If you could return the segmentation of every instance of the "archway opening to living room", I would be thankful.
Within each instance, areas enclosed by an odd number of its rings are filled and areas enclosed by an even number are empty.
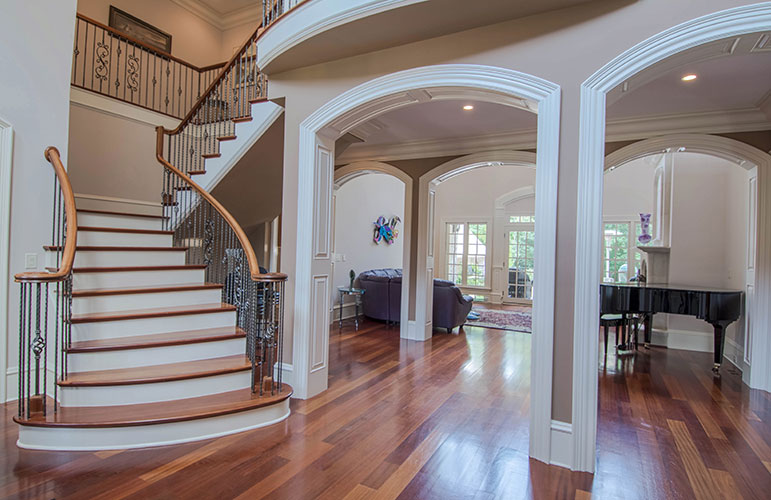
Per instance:
[[[590,359],[599,377],[599,396],[596,402],[599,463],[619,457],[616,431],[636,432],[638,439],[656,436],[657,447],[675,449],[685,441],[694,442],[701,452],[714,446],[720,437],[711,426],[722,421],[736,408],[763,395],[751,389],[755,376],[766,372],[768,359],[758,341],[767,331],[767,313],[756,304],[765,302],[768,278],[765,261],[769,251],[763,214],[768,198],[766,175],[769,164],[771,116],[768,112],[771,75],[771,54],[757,49],[765,34],[757,33],[716,40],[679,52],[633,74],[607,92],[604,173],[595,172],[602,185],[601,237],[591,256],[579,253],[587,269],[596,270],[599,301]],[[653,457],[644,446],[622,458],[623,467],[651,460],[658,464],[681,459],[665,454]],[[741,468],[727,467],[726,480],[740,482]],[[756,424],[767,430],[771,423],[762,418]],[[727,405],[719,409],[712,406],[717,397]],[[733,420],[730,426],[743,427],[747,420]],[[677,408],[660,413],[653,408]],[[730,446],[745,446],[737,441]]]
[[[433,306],[434,265],[427,228],[433,220],[428,185],[437,175],[424,175],[460,156],[482,151],[503,147],[536,150],[535,215],[539,222],[534,261],[535,273],[543,283],[535,288],[530,374],[517,387],[519,415],[529,415],[529,433],[517,433],[529,440],[529,456],[550,462],[551,413],[556,217],[557,149],[559,130],[559,87],[541,79],[504,68],[461,64],[422,67],[387,75],[362,84],[329,101],[300,124],[298,226],[309,229],[298,233],[293,348],[293,385],[299,398],[307,398],[325,390],[329,383],[340,384],[329,377],[329,306],[331,299],[331,199],[335,166],[365,160],[387,162],[408,174],[412,180],[412,213],[404,227],[404,235],[410,237],[410,259],[403,263],[403,281],[409,284],[409,295],[403,294],[400,315],[400,348],[393,366],[381,366],[382,372],[371,371],[367,376],[367,385],[398,374],[398,381],[409,386],[408,393],[445,394],[419,390],[414,383],[431,383],[432,378],[415,377],[438,363],[449,371],[439,378],[447,390],[460,384],[501,389],[500,364],[496,352],[472,353],[461,335],[434,334]],[[469,112],[490,104],[514,110],[530,117],[529,127],[501,135],[494,135],[482,144],[470,129],[461,137],[441,136],[421,140],[408,134],[397,148],[387,148],[385,155],[363,158],[352,155],[363,135],[377,133],[382,127],[376,126],[351,134],[358,128],[391,113],[439,103],[451,104],[458,117],[444,120],[439,129],[468,120]],[[365,382],[350,380],[331,391],[330,396],[350,385]],[[450,359],[435,355],[437,349],[460,355]],[[481,381],[482,375],[496,379],[491,385]],[[429,403],[409,398],[407,404]],[[447,284],[462,297],[461,291],[452,283]],[[477,122],[490,122],[484,113]],[[513,408],[502,409],[511,417]],[[418,124],[422,115],[418,113],[414,122]],[[502,123],[512,125],[505,117]]]

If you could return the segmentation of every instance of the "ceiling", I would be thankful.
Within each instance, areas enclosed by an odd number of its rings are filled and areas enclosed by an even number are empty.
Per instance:
[[[641,132],[645,123],[647,137],[655,134],[657,130],[684,129],[693,126],[704,134],[704,128],[714,127],[713,133],[771,129],[771,33],[758,33],[716,41],[685,51],[658,63],[637,74],[609,93],[607,111],[609,140],[629,140],[612,138],[614,130],[629,131],[639,124]],[[341,142],[347,142],[338,162],[358,160],[371,153],[373,158],[384,160],[388,157],[383,150],[398,160],[397,144],[405,154],[412,154],[423,143],[431,142],[433,146],[426,150],[437,151],[441,142],[454,154],[460,154],[454,145],[473,136],[498,136],[498,146],[516,142],[506,142],[504,136],[521,137],[534,143],[537,115],[522,109],[478,101],[433,100],[391,111],[353,129]],[[697,80],[683,83],[681,77],[690,73],[697,74]],[[473,104],[474,111],[463,111],[464,104]],[[738,124],[734,117],[741,117],[745,122]],[[478,144],[491,144],[489,140]]]
[[[510,130],[536,128],[537,117],[535,113],[508,106],[472,100],[465,101],[447,100],[440,100],[421,103],[401,108],[382,115],[351,131],[352,134],[370,145],[396,143],[408,141],[487,135]],[[474,109],[469,111],[462,109],[466,105],[473,105]]]
[[[251,6],[261,11],[262,7],[262,2],[257,0],[197,0],[202,4],[206,5],[216,12],[221,15],[226,15]]]

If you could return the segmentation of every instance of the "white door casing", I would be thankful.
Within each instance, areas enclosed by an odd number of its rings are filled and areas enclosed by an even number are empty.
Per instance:
[[[612,60],[582,84],[581,93],[578,188],[577,225],[582,230],[577,233],[574,305],[573,400],[572,418],[574,445],[573,467],[577,470],[593,472],[595,465],[598,393],[597,388],[600,260],[602,228],[603,165],[618,163],[610,157],[626,153],[615,152],[604,159],[606,97],[608,92],[644,69],[670,56],[699,45],[731,36],[771,30],[771,1],[713,13],[668,29],[638,44]],[[768,163],[768,155],[747,145],[719,137],[694,135],[692,144],[684,144],[688,150],[700,149],[719,156],[722,152],[741,151],[740,156],[761,167],[758,179],[759,193],[771,193],[771,174],[760,166]],[[758,227],[757,249],[766,248],[766,254],[758,253],[757,269],[760,277],[771,268],[771,217]],[[755,311],[768,310],[771,306],[771,275],[760,279],[756,288]],[[762,369],[752,372],[753,386],[768,390],[771,386],[771,362]],[[771,341],[754,336],[751,348],[756,355],[762,352],[765,359],[771,358]],[[642,141],[650,145],[660,141],[664,147],[655,152],[677,144],[669,135]],[[770,209],[768,196],[759,195],[759,213],[766,213]],[[641,148],[639,156],[655,153]],[[767,319],[763,327],[767,330],[770,325]],[[678,140],[689,139],[684,133]]]
[[[0,402],[5,402],[8,398],[7,378],[8,333],[11,329],[8,323],[8,304],[10,280],[9,268],[10,250],[10,210],[13,146],[13,130],[10,124],[0,118],[0,229],[0,269],[0,327],[3,331],[0,335]]]
[[[314,184],[319,158],[316,151],[320,135],[335,139],[358,125],[387,111],[432,99],[466,99],[472,96],[476,99],[519,107],[526,101],[530,110],[538,109],[538,126],[536,200],[539,229],[536,243],[539,256],[536,265],[540,283],[533,320],[530,431],[530,456],[548,463],[550,459],[555,256],[556,250],[556,222],[560,100],[559,86],[536,77],[505,68],[468,64],[449,64],[416,68],[387,75],[362,84],[334,98],[309,116],[300,124],[298,168],[298,214],[297,227],[329,226],[330,221],[313,210],[313,195],[318,189]],[[312,397],[327,386],[311,382],[309,351],[312,340],[320,329],[328,330],[328,325],[317,324],[320,318],[311,313],[316,307],[312,291],[317,259],[314,255],[314,239],[308,231],[298,231],[295,275],[293,363],[295,396],[302,398]],[[419,224],[427,224],[429,197],[428,183],[420,183],[420,206],[427,208],[418,215]],[[408,320],[417,325],[425,325],[427,310],[416,303],[414,307],[415,315]],[[427,239],[423,231],[418,231],[419,239],[419,255],[427,255]],[[427,274],[416,269],[416,279],[427,279]]]

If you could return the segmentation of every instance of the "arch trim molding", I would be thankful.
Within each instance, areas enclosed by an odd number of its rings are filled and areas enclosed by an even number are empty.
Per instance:
[[[303,120],[299,128],[298,182],[298,227],[313,227],[315,186],[318,178],[317,165],[319,156],[329,157],[330,143],[333,157],[335,139],[355,126],[390,110],[431,99],[457,99],[471,92],[477,98],[506,105],[523,107],[538,111],[537,167],[537,188],[536,213],[540,213],[539,239],[536,243],[541,257],[536,264],[543,286],[539,287],[541,311],[534,311],[533,329],[544,333],[533,336],[531,372],[530,456],[547,463],[552,462],[551,443],[551,416],[554,302],[554,286],[556,246],[556,222],[560,108],[560,86],[537,77],[505,68],[471,64],[449,64],[415,68],[383,76],[357,86],[332,99]],[[314,236],[308,231],[299,231],[297,237],[297,258],[295,274],[293,363],[295,395],[302,398],[311,396],[311,343],[313,311],[314,264]],[[418,207],[428,206],[428,189],[421,185]],[[415,324],[425,320],[425,308],[415,305]],[[425,209],[412,216],[416,224],[427,224]],[[418,241],[418,255],[424,255],[426,242]],[[418,284],[428,278],[415,269]]]
[[[609,91],[636,73],[674,54],[718,39],[750,33],[771,30],[771,2],[762,2],[712,13],[675,26],[651,37],[622,53],[600,69],[581,85],[578,173],[577,227],[582,229],[577,233],[574,310],[573,393],[572,416],[574,447],[573,465],[578,470],[593,472],[595,467],[598,389],[597,376],[598,352],[600,261],[602,226],[602,200],[606,113],[606,96]],[[758,227],[758,238],[771,238],[771,223],[766,222],[763,227]],[[768,300],[771,295],[771,284],[765,284],[757,290]],[[759,213],[768,213],[770,200],[760,200]],[[771,303],[761,304],[757,307],[771,307]],[[771,385],[771,374],[768,374],[766,383]],[[759,189],[764,189],[759,176]],[[763,182],[769,183],[767,174]]]

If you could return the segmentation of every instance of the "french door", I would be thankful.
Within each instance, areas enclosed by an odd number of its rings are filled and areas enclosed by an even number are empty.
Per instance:
[[[507,260],[505,264],[507,280],[503,296],[504,303],[521,303],[532,304],[534,280],[534,249],[535,231],[534,224],[518,224],[507,226],[505,238]]]

